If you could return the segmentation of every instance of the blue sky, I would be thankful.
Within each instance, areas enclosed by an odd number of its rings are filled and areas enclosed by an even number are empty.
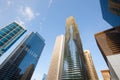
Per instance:
[[[80,37],[81,37],[84,50],[86,49],[90,50],[99,78],[102,80],[102,76],[100,72],[100,70],[105,69],[107,69],[107,67],[101,54],[96,44],[96,42],[94,38],[94,34],[101,31],[105,30],[112,27],[107,23],[107,22],[103,20],[100,7],[99,0],[91,0],[93,1],[87,0],[0,0],[0,25],[1,27],[6,25],[15,20],[19,21],[20,22],[25,25],[28,31],[27,33],[16,42],[14,46],[9,49],[3,56],[1,59],[6,58],[9,54],[8,52],[11,51],[16,47],[24,37],[25,35],[31,31],[37,32],[41,34],[45,40],[46,45],[45,46],[35,71],[33,75],[32,80],[41,80],[43,76],[44,73],[47,73],[50,63],[51,56],[52,54],[55,41],[55,40],[58,35],[65,34],[65,32],[66,18],[70,16],[74,16],[79,28],[80,33]]]

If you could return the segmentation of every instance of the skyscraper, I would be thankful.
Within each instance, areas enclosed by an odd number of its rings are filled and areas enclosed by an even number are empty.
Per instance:
[[[110,71],[108,70],[101,70],[102,75],[104,80],[111,80],[110,75]]]
[[[108,23],[114,27],[119,26],[120,26],[120,0],[100,0],[101,9],[102,13],[103,19],[108,22]]]
[[[63,61],[62,57],[63,59],[64,49],[64,42],[65,40],[64,35],[60,35],[62,36],[58,36],[56,39],[56,40],[53,52],[51,61],[50,66],[48,71],[47,80],[61,80],[61,76],[62,66],[62,59]]]
[[[44,41],[44,39],[37,33],[32,32],[32,33],[26,36],[25,38],[16,48],[11,54],[0,66],[0,80],[30,80],[31,77],[35,68],[37,63],[42,51],[45,44]]]
[[[89,76],[87,68],[87,64],[85,60],[85,57],[83,51],[82,45],[79,34],[78,28],[76,23],[73,17],[71,15],[68,19],[67,17],[66,25],[66,29],[65,40],[65,48],[63,60],[63,66],[62,70],[63,68],[62,75],[62,80],[89,80]]]
[[[12,22],[12,23],[0,29],[0,56],[5,52],[18,40],[26,31],[25,27],[24,27],[18,23],[16,22]]]
[[[90,76],[90,80],[99,80],[98,77],[97,73],[96,72],[92,58],[90,54],[90,51],[88,50],[84,50],[84,54],[87,64],[88,71]]]
[[[100,32],[96,34],[95,33],[95,38],[98,46],[106,62],[108,66],[110,71],[111,77],[113,80],[119,80],[120,78],[120,67],[119,69],[120,65],[118,61],[120,61],[120,26],[118,27],[113,28],[103,31],[104,32]]]

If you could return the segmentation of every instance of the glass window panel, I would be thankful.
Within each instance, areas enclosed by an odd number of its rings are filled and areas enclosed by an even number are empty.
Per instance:
[[[3,44],[0,40],[0,46],[4,45]]]
[[[8,34],[11,36],[14,36],[14,34],[12,33]]]
[[[5,38],[4,37],[1,41],[5,43],[5,42],[9,41]]]

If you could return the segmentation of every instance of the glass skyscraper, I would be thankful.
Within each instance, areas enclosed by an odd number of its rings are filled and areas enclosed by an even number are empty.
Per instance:
[[[84,55],[82,45],[79,34],[78,28],[76,23],[73,17],[72,16],[68,18],[66,24],[66,28],[65,43],[65,48],[63,62],[63,67],[62,76],[62,80],[89,80],[89,76],[87,68],[87,66]]]
[[[5,52],[18,40],[26,31],[26,29],[18,23],[16,22],[14,22],[0,29],[0,56]]]
[[[35,68],[39,58],[41,54],[45,44],[44,39],[37,33],[32,32],[31,34],[27,35],[25,39],[21,42],[11,54],[0,66],[0,80],[30,80],[31,77]]]

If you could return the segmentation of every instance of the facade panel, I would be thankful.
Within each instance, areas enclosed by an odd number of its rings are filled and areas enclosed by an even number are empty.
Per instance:
[[[120,61],[120,54],[116,54],[116,55],[107,56],[108,61],[110,66],[110,70],[113,70],[111,71],[115,73],[112,75],[116,74],[119,79],[120,79],[120,71],[119,73],[120,69],[120,65],[119,62],[115,62],[118,61]],[[115,76],[111,76],[115,79],[113,80],[115,80],[117,79],[113,77]]]

